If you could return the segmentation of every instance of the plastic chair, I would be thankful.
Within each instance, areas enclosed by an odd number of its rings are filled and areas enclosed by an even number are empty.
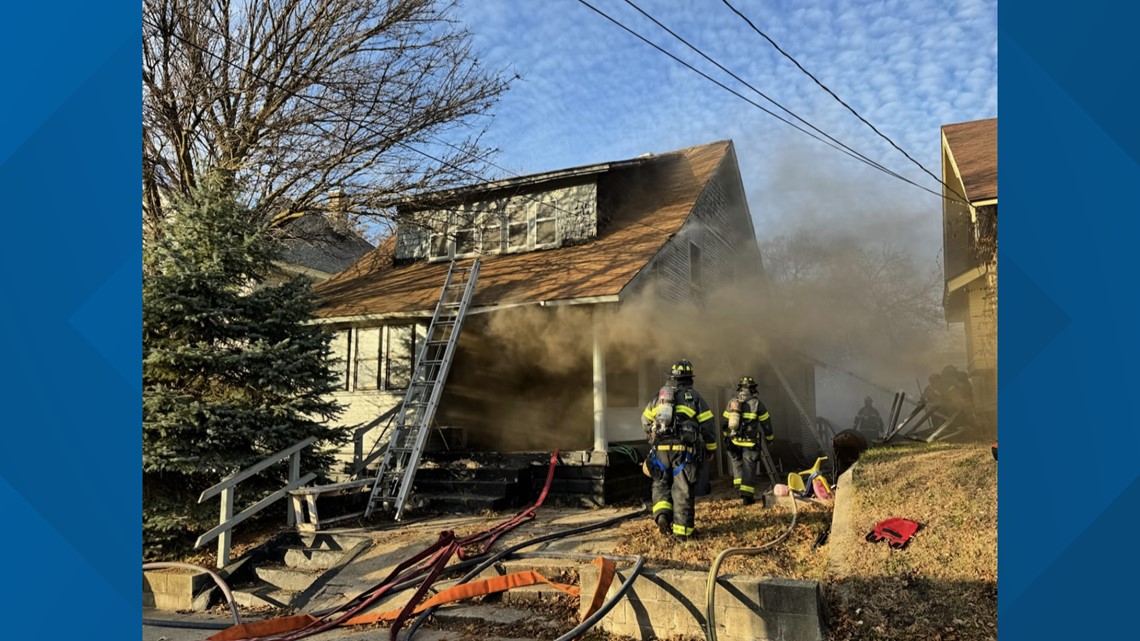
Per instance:
[[[827,460],[827,457],[818,457],[811,468],[797,473],[790,473],[788,476],[788,489],[794,492],[803,493],[807,491],[808,483],[821,482],[828,495],[832,495],[832,489],[830,485],[820,472],[820,468],[823,461]]]

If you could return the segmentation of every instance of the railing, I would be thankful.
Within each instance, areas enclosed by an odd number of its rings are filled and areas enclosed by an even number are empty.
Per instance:
[[[398,403],[390,409],[368,423],[354,430],[353,435],[354,452],[352,468],[350,474],[350,478],[355,479],[370,465],[384,454],[385,446],[379,444],[385,432],[389,429],[393,418],[401,407],[403,403]],[[363,440],[366,433],[381,425],[383,423],[384,427],[368,454],[364,454]]]
[[[220,524],[200,536],[193,547],[197,548],[218,537],[217,567],[222,568],[230,562],[231,533],[232,528],[285,496],[291,491],[296,489],[315,479],[317,475],[312,473],[300,477],[300,457],[302,450],[317,442],[317,437],[310,437],[270,456],[260,462],[244,470],[234,473],[203,492],[199,498],[198,503],[221,494]],[[291,458],[288,483],[282,488],[274,492],[235,515],[234,511],[234,495],[237,484],[287,458]],[[292,503],[288,507],[288,526],[294,525],[296,517]]]

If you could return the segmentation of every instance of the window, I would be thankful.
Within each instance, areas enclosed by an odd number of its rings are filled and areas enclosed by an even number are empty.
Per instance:
[[[332,362],[333,371],[336,376],[338,390],[349,390],[348,366],[349,360],[349,330],[342,330],[334,333],[330,346],[332,351]]]
[[[536,204],[535,217],[535,247],[545,247],[557,244],[557,210],[551,205],[543,203]]]
[[[362,390],[379,390],[380,376],[381,337],[382,327],[356,329],[355,372],[355,389]]]
[[[511,208],[507,215],[506,225],[507,241],[507,251],[512,251],[525,250],[529,243],[529,218],[526,206],[516,206]]]
[[[386,383],[385,388],[389,390],[406,389],[410,383],[414,364],[415,352],[414,348],[415,338],[414,325],[387,326],[386,363]]]

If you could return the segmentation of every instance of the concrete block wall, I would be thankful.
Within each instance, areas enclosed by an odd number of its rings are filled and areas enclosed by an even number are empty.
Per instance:
[[[812,581],[722,575],[715,597],[714,611],[718,640],[723,641],[823,641],[826,637],[822,621],[823,609],[819,583]],[[598,627],[609,632],[646,640],[683,636],[704,638],[707,573],[694,571],[645,569],[614,609],[598,623]],[[583,615],[598,584],[599,568],[590,564],[579,568]],[[628,575],[628,570],[619,569],[608,594],[612,597]]]

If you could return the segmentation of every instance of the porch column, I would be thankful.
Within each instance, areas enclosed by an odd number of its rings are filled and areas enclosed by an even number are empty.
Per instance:
[[[606,391],[606,375],[604,329],[600,314],[595,310],[593,314],[593,398],[594,410],[594,441],[593,450],[597,452],[606,452],[608,445],[608,440],[606,430],[606,408],[607,404]]]

